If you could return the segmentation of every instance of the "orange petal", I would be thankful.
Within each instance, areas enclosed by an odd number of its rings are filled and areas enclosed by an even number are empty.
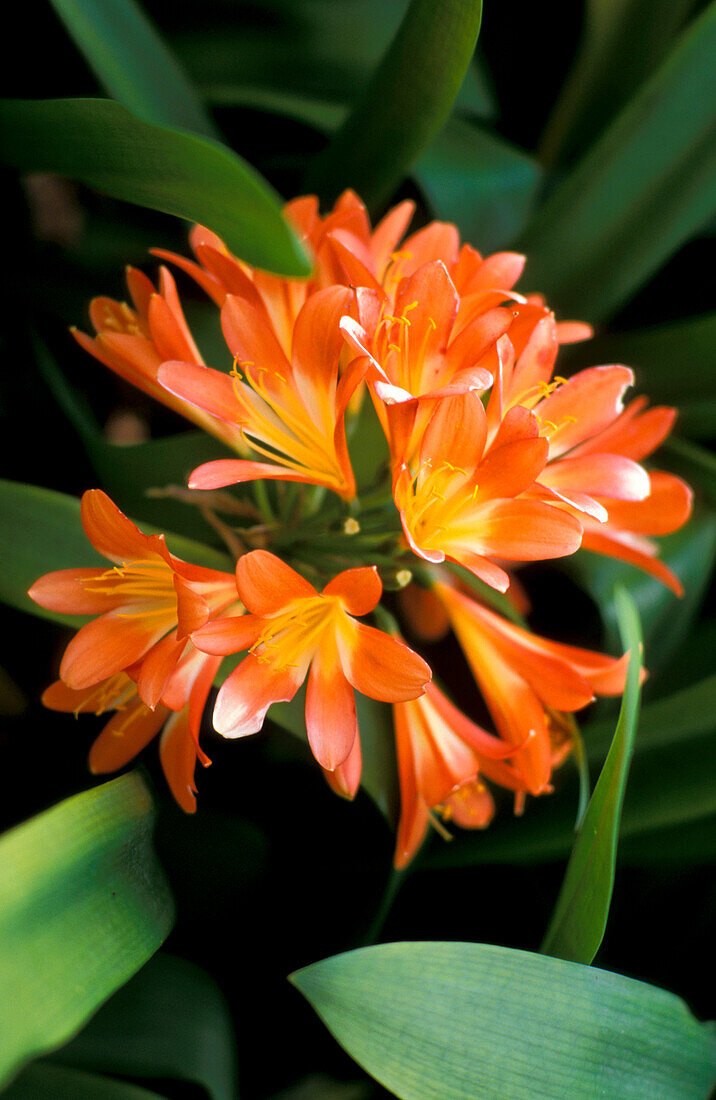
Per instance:
[[[271,326],[265,316],[242,299],[229,295],[222,309],[221,320],[223,333],[232,355],[236,358],[240,368],[242,362],[250,362],[258,369],[267,369],[287,375],[291,373],[291,367]]]
[[[335,576],[323,589],[323,596],[336,596],[340,598],[347,612],[353,615],[366,615],[374,609],[382,594],[382,583],[375,566],[369,567],[359,567],[343,571]]]
[[[580,371],[537,405],[535,411],[543,423],[550,422],[556,426],[550,437],[550,454],[554,458],[608,426],[622,412],[624,391],[633,383],[633,373],[629,368],[617,365],[595,367]]]
[[[163,536],[146,536],[124,515],[104,492],[98,489],[84,492],[81,503],[81,517],[83,526],[88,538],[97,550],[110,560],[120,563],[146,557],[148,553],[158,553],[163,543]]]
[[[95,684],[129,667],[141,659],[169,628],[167,624],[151,619],[121,617],[123,613],[112,611],[84,625],[70,642],[64,654],[60,668],[60,675],[63,681],[76,690]]]
[[[49,610],[69,614],[101,614],[117,606],[118,598],[117,594],[109,594],[92,591],[92,581],[100,577],[106,571],[101,568],[82,568],[61,570],[47,574],[37,579],[28,591],[28,595],[39,605]]]
[[[114,771],[122,767],[136,756],[154,737],[170,713],[166,708],[159,706],[153,711],[146,707],[138,698],[127,704],[126,709],[117,712],[110,720],[92,746],[89,755],[89,768],[95,775]]]
[[[460,395],[440,400],[425,432],[421,447],[421,463],[431,460],[435,463],[447,460],[457,467],[474,468],[482,456],[487,428],[484,408],[479,394],[472,390]]]
[[[173,583],[177,596],[177,638],[183,639],[206,623],[210,613],[207,603],[203,596],[194,589],[190,584],[175,572],[173,579]]]
[[[334,637],[329,634],[324,638],[315,655],[308,676],[305,717],[308,740],[314,755],[324,769],[331,771],[346,761],[358,735],[354,692],[343,671]]]
[[[410,584],[407,588],[400,590],[397,595],[398,604],[403,615],[412,630],[420,639],[430,642],[439,641],[449,632],[449,620],[443,605],[431,589],[421,587],[416,584]]]
[[[308,597],[319,598],[315,588],[299,574],[274,554],[263,550],[255,550],[243,555],[238,561],[236,570],[238,591],[242,601],[249,611],[260,616],[270,616],[283,610],[290,601]]]
[[[192,635],[192,643],[201,651],[210,654],[222,656],[248,649],[255,644],[261,631],[261,625],[256,616],[249,614],[220,618],[210,621]]]
[[[158,382],[169,392],[184,401],[226,422],[238,423],[240,411],[232,378],[227,374],[198,364],[175,361],[169,361],[162,364],[158,372]]]
[[[196,744],[189,730],[187,712],[185,710],[170,716],[162,733],[159,744],[160,761],[169,786],[176,801],[186,813],[194,813],[196,809],[196,790],[194,778],[197,756]]]
[[[288,702],[293,698],[305,677],[307,669],[305,664],[299,668],[291,667],[277,671],[251,653],[239,665],[229,676],[218,692],[214,714],[214,727],[223,737],[236,738],[254,733],[261,729],[268,709],[271,704],[282,701]]]
[[[686,483],[674,475],[661,471],[652,471],[649,475],[651,491],[646,499],[634,502],[610,502],[608,506],[610,526],[634,533],[652,536],[669,534],[683,526],[691,514],[693,495],[692,491]]]
[[[337,640],[343,669],[348,680],[356,690],[369,697],[380,701],[393,702],[415,698],[422,694],[432,677],[431,669],[422,658],[399,640],[377,629],[358,622],[353,622],[351,632],[340,633]]]
[[[346,760],[332,770],[323,770],[324,777],[333,791],[342,797],[351,800],[355,797],[360,783],[362,764],[360,738],[357,733],[352,748]]]
[[[339,358],[343,344],[343,336],[338,324],[342,316],[348,312],[352,296],[349,288],[333,286],[317,292],[310,296],[298,315],[293,334],[292,357],[296,381],[303,380],[302,391],[308,386],[310,391],[316,389],[328,392],[337,379]]]
[[[485,828],[490,824],[495,811],[494,801],[490,793],[479,778],[463,785],[446,800],[446,808],[449,814],[449,818],[462,828]]]
[[[509,560],[540,560],[561,557],[574,553],[580,546],[583,526],[574,517],[558,508],[536,501],[521,499],[493,501],[484,505],[476,533],[475,552]]]
[[[207,462],[194,469],[189,477],[188,488],[209,490],[260,479],[284,480],[310,484],[318,484],[316,475],[299,473],[288,467],[247,460],[220,459]]]
[[[186,646],[186,639],[177,640],[176,631],[173,631],[170,635],[158,642],[143,659],[137,682],[138,694],[145,704],[153,709],[159,702]]]
[[[628,562],[659,580],[680,597],[684,594],[683,585],[674,572],[662,561],[656,557],[654,548],[647,552],[634,544],[629,534],[625,532],[607,530],[606,526],[600,530],[585,528],[582,545],[584,549]]]
[[[577,490],[592,496],[609,498],[613,500],[638,501],[645,499],[650,491],[649,477],[645,469],[636,462],[618,454],[590,454],[564,458],[548,465],[540,475],[539,482],[562,492]]]
[[[477,501],[500,497],[515,497],[528,489],[542,472],[548,457],[549,447],[547,439],[536,437],[515,441],[496,448],[492,448],[480,466],[477,476],[478,491],[475,497]]]

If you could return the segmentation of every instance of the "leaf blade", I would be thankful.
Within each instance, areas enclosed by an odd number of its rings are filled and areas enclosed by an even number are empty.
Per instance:
[[[716,1073],[716,1043],[710,1030],[694,1021],[683,1002],[664,991],[624,977],[566,961],[490,945],[459,943],[399,943],[378,945],[323,960],[293,974],[290,980],[307,998],[337,1040],[358,1063],[403,1100],[463,1100],[467,1096],[522,1100],[557,1096],[641,1098],[704,1100]]]
[[[288,276],[308,276],[311,267],[303,249],[282,216],[277,196],[254,169],[223,145],[184,131],[155,125],[134,117],[126,108],[108,99],[66,99],[62,100],[2,100],[3,127],[0,136],[0,159],[23,172],[38,171],[54,172],[79,181],[109,196],[207,225],[224,239],[227,246],[251,264]]]
[[[345,187],[353,187],[370,207],[377,207],[387,198],[418,155],[430,142],[447,118],[469,65],[479,33],[482,5],[480,0],[412,0],[391,44],[358,102],[336,136],[316,159],[309,172],[309,189],[316,188],[324,199],[331,200]]]
[[[540,950],[546,954],[580,963],[591,963],[602,941],[607,921],[614,882],[619,829],[628,774],[635,743],[639,705],[643,647],[638,612],[634,603],[622,587],[615,591],[615,599],[624,648],[631,653],[622,705],[612,744],[574,843],[560,892]]]
[[[0,840],[0,860],[4,868],[0,883],[0,978],[4,992],[0,1012],[3,1041],[0,1050],[0,1080],[6,1080],[27,1060],[66,1042],[110,994],[131,977],[159,946],[173,925],[173,905],[164,876],[152,848],[153,803],[147,786],[136,771],[72,797],[5,834]]]

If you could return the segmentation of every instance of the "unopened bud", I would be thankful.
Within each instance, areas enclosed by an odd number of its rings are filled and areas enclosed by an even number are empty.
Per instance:
[[[386,569],[379,569],[379,574],[382,580],[383,586],[386,591],[397,591],[406,587],[412,581],[412,573],[408,568],[403,568],[398,570]]]
[[[353,517],[348,517],[345,521],[343,527],[343,531],[345,535],[352,535],[357,534],[360,530],[360,523]]]

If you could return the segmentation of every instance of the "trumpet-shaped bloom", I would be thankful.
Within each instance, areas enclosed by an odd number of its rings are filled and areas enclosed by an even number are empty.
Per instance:
[[[488,454],[484,453],[487,434],[486,416],[478,394],[471,392],[455,397],[444,398],[437,405],[422,439],[416,473],[404,464],[398,475],[393,489],[406,538],[414,552],[427,561],[439,564],[447,559],[462,564],[482,580],[503,592],[509,587],[509,576],[492,558],[527,561],[553,558],[573,553],[580,545],[582,530],[580,522],[562,508],[523,496],[542,472],[548,456],[548,442],[540,436],[536,418],[525,409],[516,409],[506,419]]]
[[[563,715],[583,708],[598,695],[617,695],[623,692],[629,654],[619,659],[585,649],[549,641],[511,623],[452,586],[439,581],[432,590],[442,602],[491,714],[499,735],[507,744],[518,747],[511,759],[511,765],[527,792],[538,794],[547,791],[555,756],[568,750]]]
[[[169,552],[163,535],[144,535],[101,490],[90,490],[82,497],[81,512],[83,527],[91,544],[114,565],[107,569],[99,567],[60,570],[38,578],[28,593],[41,606],[61,613],[99,616],[81,628],[66,648],[60,667],[60,679],[73,691],[83,691],[135,665],[139,698],[152,709],[161,699],[184,653],[189,634],[217,614],[238,603],[234,578],[229,574],[186,563]]]
[[[286,357],[265,317],[245,300],[228,295],[222,309],[222,328],[236,365],[231,375],[192,363],[168,362],[159,370],[159,381],[176,395],[239,429],[252,449],[271,462],[227,459],[206,463],[192,473],[189,484],[194,488],[215,488],[258,478],[277,478],[326,486],[346,500],[355,496],[355,481],[346,445],[344,415],[349,400],[365,370],[357,363],[339,378],[339,364],[343,342],[338,322],[349,306],[352,292],[343,287],[331,287],[313,294],[299,312],[293,332],[291,361]]]
[[[356,568],[341,572],[319,593],[311,584],[273,554],[258,549],[241,557],[237,564],[237,587],[249,614],[236,619],[218,619],[193,634],[195,645],[213,654],[223,655],[249,649],[249,654],[228,677],[219,692],[214,713],[215,730],[227,737],[238,737],[259,731],[271,703],[291,700],[307,676],[306,723],[309,742],[318,762],[329,772],[345,766],[336,783],[348,788],[353,784],[356,760],[353,756],[353,778],[341,778],[350,769],[346,764],[358,738],[354,689],[374,699],[392,702],[418,697],[432,677],[429,667],[418,655],[396,639],[353,618],[373,611],[381,595],[382,585],[375,568]]]
[[[66,712],[103,714],[114,712],[90,750],[89,765],[94,774],[104,774],[118,770],[131,760],[161,731],[159,746],[161,764],[174,798],[186,812],[193,813],[196,808],[195,766],[198,759],[206,767],[211,762],[199,745],[200,724],[206,700],[221,659],[203,654],[187,641],[182,656],[169,682],[163,701],[151,709],[139,697],[135,680],[137,669],[117,673],[98,683],[77,691],[59,679],[43,693],[42,702],[50,709]]]
[[[444,818],[466,828],[485,828],[491,820],[494,812],[494,802],[481,777],[482,772],[514,790],[522,789],[520,774],[503,761],[516,751],[499,738],[489,734],[459,711],[433,683],[419,699],[394,704],[393,708],[401,799],[401,815],[398,827],[394,863],[399,870],[412,859],[423,840],[434,809]]]
[[[185,319],[173,277],[165,267],[160,268],[158,291],[143,273],[131,267],[127,269],[127,282],[133,306],[105,297],[94,298],[90,306],[90,316],[97,335],[93,338],[77,330],[72,330],[75,338],[82,347],[102,363],[147,394],[186,417],[236,450],[243,452],[245,448],[240,431],[235,427],[178,398],[163,387],[157,380],[159,368],[163,361],[178,359],[198,364],[203,362]]]

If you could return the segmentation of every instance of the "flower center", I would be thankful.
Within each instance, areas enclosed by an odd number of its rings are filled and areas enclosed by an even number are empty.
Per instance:
[[[91,578],[89,583],[85,582],[88,591],[120,597],[126,603],[141,606],[137,611],[123,613],[121,617],[130,618],[165,615],[169,612],[176,616],[177,598],[173,582],[174,572],[160,557],[134,560],[107,570],[95,578]]]
[[[293,601],[287,609],[267,620],[257,640],[251,649],[259,661],[267,663],[277,672],[299,667],[314,655],[325,632],[336,625],[336,619],[344,612],[339,597],[319,596],[302,598]]]

